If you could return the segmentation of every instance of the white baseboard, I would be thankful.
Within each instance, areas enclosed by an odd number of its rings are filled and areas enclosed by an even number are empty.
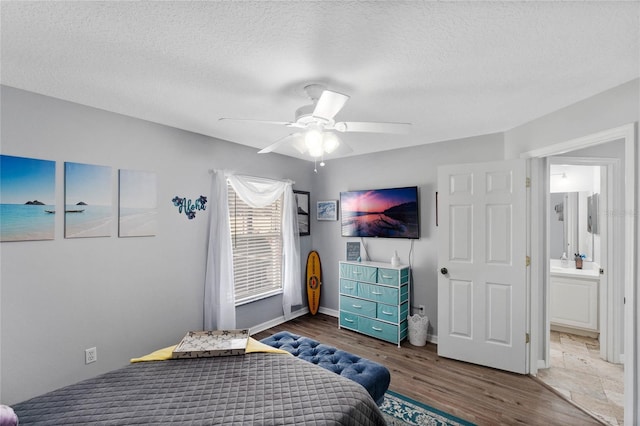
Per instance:
[[[260,332],[284,323],[288,321],[284,319],[284,315],[252,327],[250,327],[250,336]],[[339,316],[339,311],[323,307],[319,307],[318,312],[327,315],[338,318]],[[291,319],[299,317],[309,313],[309,309],[305,307],[292,313],[292,317]],[[436,335],[431,335],[427,337],[427,342],[437,345],[438,339]]]
[[[320,306],[318,311],[323,314],[338,318],[339,316],[339,311],[334,310],[332,309],[321,307]]]
[[[284,319],[284,315],[279,317],[275,318],[266,322],[259,324],[250,328],[250,335],[252,335],[284,323],[288,321]],[[299,310],[292,312],[292,316],[291,319],[299,317],[309,313],[309,309],[305,307]]]

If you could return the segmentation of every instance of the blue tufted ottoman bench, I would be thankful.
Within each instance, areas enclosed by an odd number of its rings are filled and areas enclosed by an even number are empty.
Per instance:
[[[312,339],[283,331],[261,340],[261,342],[273,347],[285,350],[297,357],[320,366],[363,385],[379,406],[384,400],[384,395],[390,383],[390,371],[385,367],[378,363],[318,342]]]

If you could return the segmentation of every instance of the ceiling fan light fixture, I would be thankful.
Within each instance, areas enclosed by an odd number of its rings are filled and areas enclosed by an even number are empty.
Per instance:
[[[313,157],[320,157],[323,153],[323,135],[321,131],[317,129],[311,129],[306,132],[305,137],[305,144],[309,151],[309,155]]]
[[[340,143],[339,140],[335,134],[328,132],[324,134],[323,140],[324,152],[328,154],[332,153],[338,147]]]

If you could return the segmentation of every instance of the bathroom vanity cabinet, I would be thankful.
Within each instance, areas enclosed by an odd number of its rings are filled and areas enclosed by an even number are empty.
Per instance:
[[[568,328],[593,334],[599,332],[599,276],[597,270],[589,271],[584,271],[567,268],[563,271],[551,269],[550,304],[551,325],[564,329]]]

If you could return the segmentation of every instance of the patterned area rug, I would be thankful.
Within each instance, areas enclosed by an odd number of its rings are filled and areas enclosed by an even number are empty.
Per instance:
[[[388,390],[385,395],[384,401],[380,408],[388,425],[400,426],[409,425],[421,426],[425,425],[470,426],[474,426],[474,424],[456,417],[417,401],[411,399],[405,396]]]

